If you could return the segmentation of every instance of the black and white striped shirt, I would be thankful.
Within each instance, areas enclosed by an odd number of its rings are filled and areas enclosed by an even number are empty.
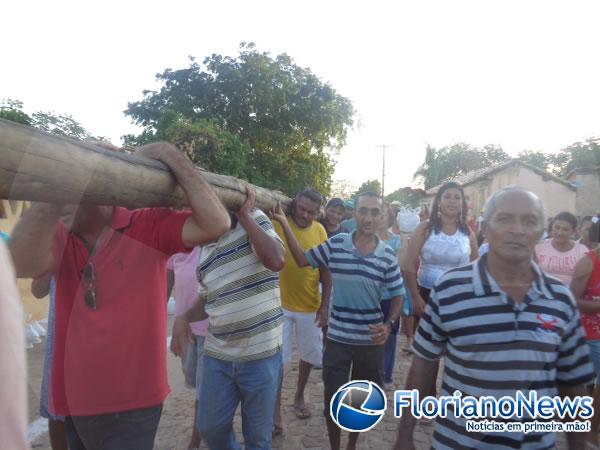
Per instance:
[[[448,271],[440,279],[432,291],[431,299],[422,318],[414,341],[413,350],[420,357],[431,360],[444,356],[445,363],[441,396],[451,395],[458,390],[465,396],[514,396],[516,390],[520,390],[527,396],[529,391],[536,390],[539,396],[557,396],[557,384],[578,385],[590,382],[594,377],[584,333],[574,300],[568,288],[557,279],[542,273],[537,265],[532,262],[535,278],[523,302],[517,304],[500,288],[487,269],[487,254],[468,265]],[[432,445],[434,449],[455,449],[464,448],[487,449],[543,449],[555,447],[555,435],[551,433],[470,433],[465,430],[466,420],[449,412],[448,417],[436,419]]]

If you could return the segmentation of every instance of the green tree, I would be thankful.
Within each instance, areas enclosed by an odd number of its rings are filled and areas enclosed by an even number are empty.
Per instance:
[[[379,180],[375,179],[373,180],[368,180],[364,182],[360,185],[358,189],[355,193],[355,195],[358,194],[366,192],[373,192],[379,194],[381,194],[381,184]]]
[[[253,44],[241,43],[238,57],[231,57],[214,54],[206,58],[200,66],[192,57],[189,68],[175,70],[167,69],[156,77],[163,84],[159,91],[145,91],[143,100],[130,103],[125,113],[144,129],[141,135],[143,139],[164,135],[164,110],[174,111],[193,123],[202,120],[209,120],[223,130],[237,135],[251,149],[248,154],[246,175],[250,181],[271,188],[279,188],[290,195],[307,186],[317,188],[327,195],[330,189],[334,155],[345,143],[348,129],[353,123],[353,107],[348,99],[338,94],[332,86],[323,82],[308,69],[297,66],[287,54],[272,57],[269,53],[258,52]]]
[[[174,144],[188,156],[192,162],[210,171],[246,179],[248,164],[247,160],[252,151],[247,143],[242,142],[238,135],[223,130],[213,121],[203,119],[192,121],[173,111],[166,110],[160,120],[161,124],[157,131],[148,130],[137,136],[131,135],[123,136],[124,144],[130,146],[138,146],[161,140],[169,141]]]
[[[84,128],[81,124],[72,118],[72,116],[64,114],[56,114],[52,112],[46,112],[41,111],[33,113],[31,124],[32,126],[41,130],[47,132],[62,136],[83,140],[92,138],[91,133]]]
[[[101,136],[94,136],[70,115],[39,111],[32,114],[31,116],[23,111],[23,103],[17,100],[5,99],[0,104],[0,118],[28,125],[46,132],[81,140],[89,139],[96,140],[108,140]]]
[[[413,179],[419,178],[422,179],[425,189],[429,189],[439,183],[445,177],[444,170],[445,161],[443,161],[445,155],[443,155],[441,151],[432,146],[427,144],[426,148],[425,161],[417,170],[413,176]]]
[[[600,166],[600,138],[589,138],[583,142],[576,142],[564,148],[554,157],[553,162],[556,173],[562,176],[566,176],[571,170],[578,168]]]
[[[488,167],[510,159],[510,157],[499,147],[488,145],[479,148],[463,143],[460,143],[444,147],[437,149],[431,145],[427,145],[425,158],[424,162],[414,174],[413,178],[420,178],[424,185],[425,189],[429,189],[443,182],[444,180],[454,178],[470,171]]]
[[[538,168],[542,170],[549,171],[551,166],[555,161],[554,155],[547,154],[539,151],[524,150],[524,151],[519,152],[517,158],[522,161],[528,164]]]
[[[418,189],[404,188],[400,188],[385,196],[385,200],[390,203],[393,201],[398,201],[405,205],[415,208],[419,206],[423,197],[423,192]]]
[[[31,125],[31,117],[23,111],[23,103],[17,100],[7,99],[3,99],[0,105],[0,119],[3,119],[19,123],[26,125]]]

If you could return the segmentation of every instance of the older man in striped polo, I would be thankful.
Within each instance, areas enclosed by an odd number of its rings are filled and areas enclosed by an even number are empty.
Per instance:
[[[542,235],[545,221],[541,202],[537,196],[519,187],[510,187],[495,193],[485,207],[483,230],[489,243],[489,252],[469,265],[451,270],[442,276],[433,290],[431,300],[420,323],[413,347],[414,357],[407,381],[407,389],[418,389],[421,395],[427,392],[435,381],[435,361],[444,355],[445,364],[441,392],[442,396],[451,396],[458,390],[463,396],[515,397],[518,389],[527,397],[532,390],[542,397],[586,395],[585,385],[593,379],[593,372],[578,313],[569,289],[558,280],[543,273],[532,259],[534,246]],[[513,432],[467,432],[465,418],[450,407],[447,416],[436,418],[432,444],[433,449],[475,448],[480,449],[555,449],[555,434],[540,432],[527,433]],[[410,413],[403,413],[394,449],[414,449],[413,432],[416,419]],[[568,437],[569,449],[585,449],[585,433],[569,433]],[[513,418],[509,421],[530,422],[532,418]]]

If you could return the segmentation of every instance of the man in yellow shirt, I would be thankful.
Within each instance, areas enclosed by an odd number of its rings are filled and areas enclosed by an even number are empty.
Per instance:
[[[331,288],[331,278],[328,269],[299,268],[288,249],[288,244],[280,224],[274,221],[276,231],[286,246],[285,267],[280,273],[280,284],[282,307],[284,316],[283,333],[283,357],[284,367],[292,361],[292,340],[295,329],[297,349],[300,357],[298,382],[294,402],[294,409],[298,418],[307,419],[311,414],[304,400],[304,392],[312,367],[316,365],[322,366],[323,344],[321,328],[327,326]],[[323,226],[316,220],[323,200],[319,191],[308,189],[299,193],[293,201],[289,212],[291,220],[289,222],[293,232],[303,249],[307,250],[326,241],[328,237]],[[280,409],[281,395],[280,389],[274,419],[274,434],[280,434],[282,430]],[[322,283],[321,294],[319,290],[319,283]]]

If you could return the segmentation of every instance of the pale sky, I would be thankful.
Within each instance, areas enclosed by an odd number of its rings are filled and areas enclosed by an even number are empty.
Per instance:
[[[150,1],[90,2],[57,0],[51,2],[13,1],[2,6],[0,97],[23,100],[26,111],[49,110],[70,114],[94,134],[108,136],[117,144],[121,135],[137,131],[122,112],[130,101],[141,99],[143,90],[158,88],[153,76],[168,67],[176,69],[188,66],[188,54],[200,60],[212,53],[235,55],[240,41],[255,42],[259,51],[287,52],[301,66],[311,68],[321,79],[330,82],[339,93],[351,99],[357,112],[356,124],[338,158],[335,177],[357,185],[370,178],[381,178],[381,151],[376,145],[391,144],[386,156],[386,192],[412,184],[412,174],[423,161],[426,142],[439,147],[462,141],[475,145],[500,144],[510,155],[524,149],[552,152],[578,140],[600,135],[600,65],[599,2],[505,1],[415,1],[411,2],[287,1],[154,2]]]

